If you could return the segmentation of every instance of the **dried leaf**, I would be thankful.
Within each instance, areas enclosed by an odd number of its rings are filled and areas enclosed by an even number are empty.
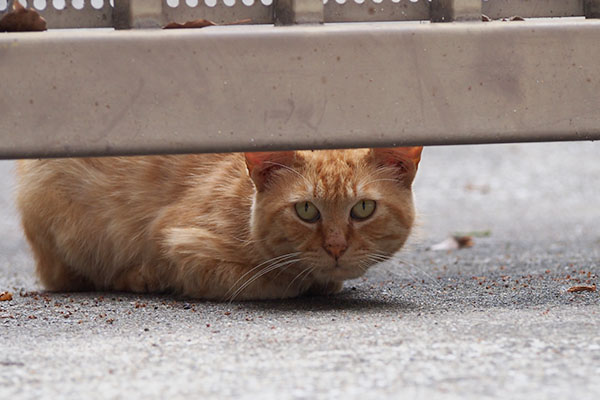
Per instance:
[[[482,21],[484,22],[488,22],[492,21],[490,17],[484,14],[482,14],[481,17],[482,17]]]
[[[46,21],[34,10],[24,8],[18,1],[14,1],[12,11],[4,15],[0,20],[0,32],[12,32],[35,31],[46,31]]]
[[[509,21],[525,21],[525,19],[523,17],[519,16],[513,16],[509,18]]]
[[[172,22],[164,26],[163,29],[171,29],[192,28],[202,28],[208,26],[213,26],[217,25],[213,22],[205,19],[197,19],[192,21],[188,21],[182,24],[176,22]]]
[[[472,247],[474,243],[472,236],[452,236],[439,243],[434,245],[429,248],[433,251],[454,250]]]
[[[216,24],[215,22],[204,19],[196,19],[198,20],[188,21],[182,24],[181,23],[173,22],[169,23],[162,28],[165,29],[174,29],[197,28],[201,28],[209,26],[213,26],[222,25],[220,26],[229,25],[234,25],[250,23],[253,20],[247,19],[240,20],[225,24]]]
[[[11,301],[13,297],[11,292],[4,292],[0,294],[0,301]]]
[[[582,291],[595,292],[596,290],[596,286],[595,284],[592,286],[574,286],[568,289],[567,292],[573,293],[574,292],[584,292]]]
[[[459,248],[468,248],[473,247],[474,243],[473,237],[471,236],[453,236],[453,237],[457,242],[459,244]]]

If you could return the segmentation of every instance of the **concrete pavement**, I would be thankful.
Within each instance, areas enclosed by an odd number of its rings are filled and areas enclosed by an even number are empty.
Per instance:
[[[0,291],[11,290],[14,300],[0,303],[0,398],[22,399],[237,398],[247,399],[406,398],[509,398],[513,399],[600,398],[600,292],[568,293],[570,286],[597,284],[600,271],[600,146],[596,143],[548,143],[426,148],[415,187],[421,225],[408,246],[397,258],[371,270],[365,278],[348,282],[342,295],[280,301],[225,304],[189,301],[165,296],[143,296],[109,293],[43,294],[33,275],[33,262],[22,236],[12,202],[12,162],[0,162],[0,177],[5,184],[0,196],[0,227],[4,235],[0,245]],[[489,237],[476,237],[473,248],[435,252],[427,249],[455,232],[489,232]]]

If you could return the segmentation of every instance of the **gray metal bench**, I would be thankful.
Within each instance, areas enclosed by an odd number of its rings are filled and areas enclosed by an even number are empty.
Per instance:
[[[116,8],[106,0],[78,0],[85,6],[79,10],[68,0],[65,10],[54,9],[52,0],[39,12],[48,20],[49,32],[0,33],[0,158],[233,151],[272,149],[341,148],[348,147],[600,139],[600,19],[600,2],[595,0],[448,0],[432,1],[389,0],[339,3],[333,0],[281,0],[265,6],[260,0],[249,6],[238,0],[231,8],[219,1],[215,8],[202,2],[179,0],[179,7],[171,7],[175,0],[116,0]],[[143,29],[202,17],[222,24],[250,18],[249,24],[173,30]],[[482,13],[493,19],[518,15],[528,20],[481,22]],[[55,29],[87,27],[120,29]],[[531,17],[573,17],[535,19]]]

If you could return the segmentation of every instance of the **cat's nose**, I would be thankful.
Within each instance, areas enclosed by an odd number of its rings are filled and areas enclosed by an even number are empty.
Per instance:
[[[330,246],[332,245],[324,247],[326,248],[324,249],[337,261],[343,254],[346,251],[347,247],[346,245],[340,246]]]
[[[337,261],[344,253],[347,249],[348,246],[346,240],[343,235],[335,235],[329,238],[328,239],[323,246],[327,253],[328,253]]]

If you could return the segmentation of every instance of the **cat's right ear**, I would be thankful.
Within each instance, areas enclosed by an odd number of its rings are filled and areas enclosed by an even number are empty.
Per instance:
[[[394,169],[397,175],[398,181],[410,188],[414,179],[421,157],[423,146],[416,146],[414,147],[375,148],[371,152],[372,156],[377,164],[384,167],[390,167]]]
[[[277,152],[249,152],[245,154],[246,165],[250,176],[259,192],[264,191],[272,181],[275,172],[282,168],[290,169],[295,159],[295,153],[292,151],[279,151]]]

